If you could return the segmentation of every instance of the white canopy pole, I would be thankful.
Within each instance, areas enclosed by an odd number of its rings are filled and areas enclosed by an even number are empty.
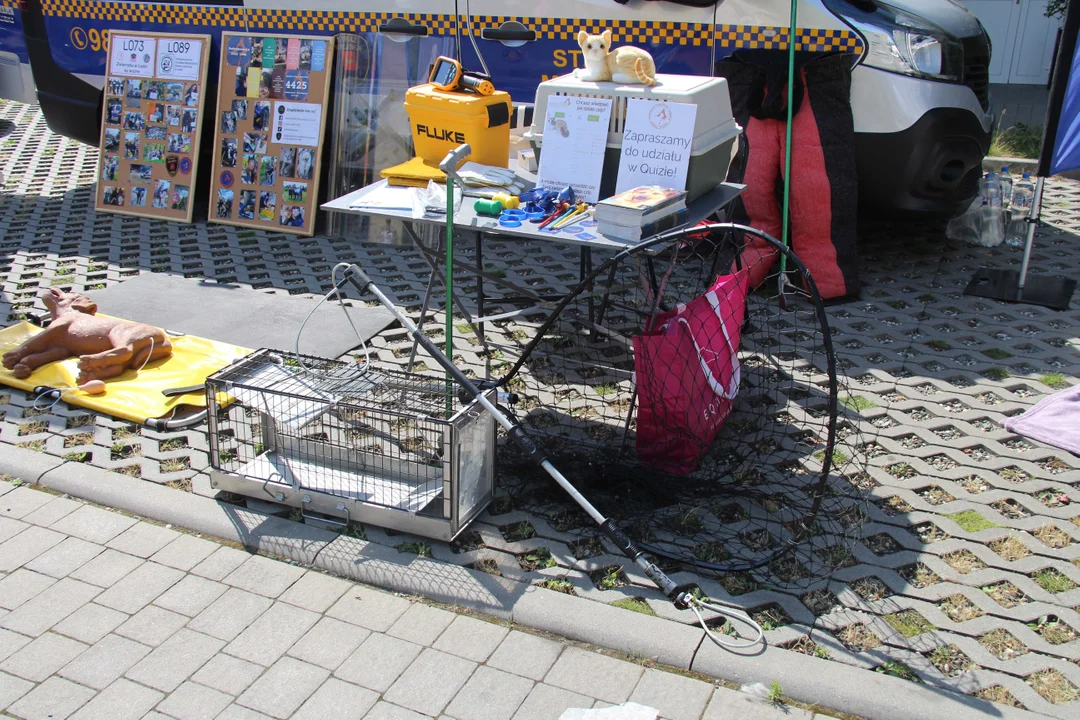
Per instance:
[[[1045,177],[1038,176],[1036,182],[1031,208],[1027,219],[1026,240],[1018,284],[1018,291],[1023,291],[1025,285],[1035,233],[1041,212],[1041,204]]]

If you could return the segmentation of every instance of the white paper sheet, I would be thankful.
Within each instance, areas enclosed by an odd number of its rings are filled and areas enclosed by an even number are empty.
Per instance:
[[[273,119],[273,141],[280,144],[293,145],[318,146],[321,127],[322,106],[316,103],[288,102],[279,101],[274,103],[272,111]]]
[[[571,96],[554,96],[548,99],[547,114],[545,119],[537,185],[549,189],[560,190],[568,186],[573,187],[578,199],[593,203],[598,201],[612,102],[610,98],[594,98]]]
[[[193,81],[199,79],[203,45],[201,40],[185,38],[161,38],[158,43],[157,50],[157,77],[161,78]]]
[[[655,185],[685,191],[695,125],[697,106],[693,104],[628,99],[616,193],[642,186]]]
[[[114,75],[143,77],[150,78],[154,77],[154,66],[156,55],[156,42],[154,38],[113,35],[111,39],[112,46],[110,70],[110,74]]]

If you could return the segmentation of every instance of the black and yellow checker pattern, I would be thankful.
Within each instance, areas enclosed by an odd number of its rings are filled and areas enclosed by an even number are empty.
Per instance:
[[[535,31],[538,40],[576,40],[577,32],[584,30],[592,34],[599,34],[606,30],[612,30],[612,43],[663,44],[667,45],[708,46],[712,25],[678,22],[649,22],[618,20],[600,22],[595,20],[560,18],[539,18],[500,16],[474,16],[471,22],[472,32],[478,36],[483,29],[499,28],[504,22],[517,22]],[[466,16],[461,16],[460,21],[461,34],[469,35]]]
[[[789,29],[782,27],[721,25],[716,27],[715,42],[718,47],[740,49],[788,50]],[[848,30],[809,28],[798,28],[796,35],[796,50],[816,52],[839,52],[862,53],[862,42],[858,35]]]
[[[19,0],[0,0],[0,7],[19,8]]]
[[[42,4],[44,15],[67,18],[112,21],[116,22],[190,25],[242,29],[245,23],[244,9],[237,7],[216,7],[145,3],[116,3],[86,2],[82,0],[44,0]]]
[[[427,25],[431,36],[453,35],[455,31],[455,18],[451,15],[377,13],[272,9],[247,9],[248,31],[257,32],[277,30],[286,31],[315,31],[337,33],[377,32],[379,26],[396,17],[400,17],[414,24]]]

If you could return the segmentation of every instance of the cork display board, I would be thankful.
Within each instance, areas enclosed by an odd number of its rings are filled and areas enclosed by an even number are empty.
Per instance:
[[[331,77],[332,38],[251,34],[223,33],[215,133],[209,221],[309,236],[314,234],[321,152]]]
[[[192,221],[193,201],[205,100],[204,92],[211,40],[210,36],[136,32],[111,35],[107,62],[95,210],[100,211],[188,222]]]

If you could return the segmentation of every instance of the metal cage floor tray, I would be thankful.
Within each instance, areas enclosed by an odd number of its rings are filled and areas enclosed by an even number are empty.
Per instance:
[[[251,479],[294,487],[304,490],[323,493],[394,508],[411,513],[417,513],[441,495],[442,483],[434,484],[429,482],[419,485],[378,475],[351,470],[336,469],[332,472],[316,462],[294,457],[287,457],[271,452],[262,454],[238,470],[236,474]]]

